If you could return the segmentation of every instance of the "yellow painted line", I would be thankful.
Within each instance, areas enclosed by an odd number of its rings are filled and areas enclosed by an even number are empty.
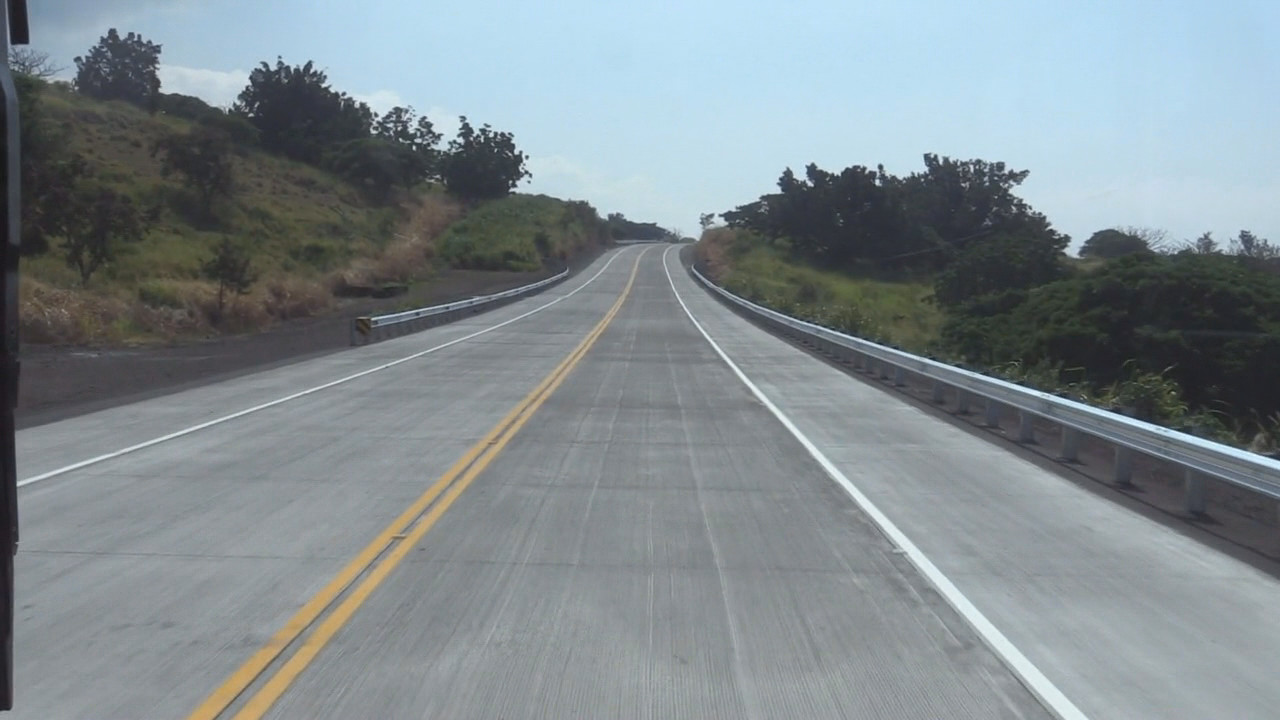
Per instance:
[[[223,713],[336,599],[357,577],[368,571],[367,576],[234,718],[240,720],[259,718],[265,713],[373,591],[470,483],[493,459],[562,382],[617,315],[631,290],[645,249],[637,258],[625,287],[605,316],[572,352],[492,429],[367,546],[324,587],[303,606],[270,640],[233,673],[189,716],[187,720],[213,720]],[[422,515],[449,485],[455,485],[427,515]],[[369,570],[392,544],[396,545],[377,566]]]

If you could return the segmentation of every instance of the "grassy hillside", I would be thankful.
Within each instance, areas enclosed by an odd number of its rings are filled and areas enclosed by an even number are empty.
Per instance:
[[[485,270],[535,270],[541,267],[544,256],[562,261],[580,252],[588,246],[599,241],[607,229],[591,209],[583,203],[569,203],[543,195],[515,195],[479,206],[464,219],[452,225],[440,240],[441,257],[455,267]]]
[[[930,283],[924,278],[882,278],[854,277],[801,264],[790,258],[780,249],[749,233],[723,228],[709,231],[698,246],[700,259],[726,289],[781,311],[918,352],[927,352],[938,340],[943,318],[941,310],[925,300],[933,293]]]
[[[546,197],[514,196],[480,205],[470,213],[435,187],[401,193],[388,205],[371,204],[360,191],[327,172],[240,145],[233,159],[234,187],[232,197],[218,201],[214,220],[203,212],[196,197],[175,177],[165,177],[150,148],[166,134],[191,129],[191,122],[164,114],[152,115],[125,103],[95,101],[58,87],[48,87],[41,94],[44,121],[65,128],[71,150],[81,153],[92,167],[95,181],[129,195],[152,216],[144,240],[119,245],[116,258],[83,285],[56,243],[47,254],[23,259],[22,314],[24,342],[106,343],[153,342],[218,333],[261,330],[276,321],[331,311],[343,298],[389,284],[421,284],[452,265],[481,269],[532,271],[541,267],[537,232],[546,232],[547,255],[564,257],[593,240],[591,223],[600,222],[591,207]],[[235,300],[215,326],[215,286],[201,277],[200,266],[223,237],[232,237],[249,249],[258,279],[248,294]]]

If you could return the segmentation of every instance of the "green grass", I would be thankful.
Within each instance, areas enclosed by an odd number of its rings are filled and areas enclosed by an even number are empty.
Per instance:
[[[537,241],[539,233],[545,234],[547,255],[561,261],[599,239],[603,226],[592,227],[592,222],[574,211],[572,204],[544,195],[515,194],[502,199],[485,202],[474,209],[466,217],[449,227],[439,244],[442,257],[456,267],[487,270],[532,271],[542,267],[544,258]]]
[[[943,317],[942,311],[926,299],[932,294],[931,284],[920,280],[891,280],[856,277],[803,265],[787,258],[778,250],[761,243],[750,243],[747,247],[728,252],[727,269],[721,272],[719,279],[727,289],[785,312],[789,311],[867,337],[880,340],[914,352],[928,352],[938,339]]]
[[[160,161],[150,154],[155,142],[167,134],[192,129],[192,122],[168,115],[152,115],[127,103],[96,101],[52,85],[41,92],[44,121],[66,129],[69,149],[85,156],[96,182],[132,197],[142,209],[159,209],[144,239],[115,247],[116,256],[83,286],[77,273],[67,267],[56,237],[48,254],[23,259],[23,336],[34,342],[134,343],[221,332],[257,331],[279,320],[323,312],[338,302],[333,291],[344,287],[428,282],[444,266],[523,271],[539,270],[545,259],[564,260],[602,237],[594,210],[545,196],[517,195],[480,205],[468,213],[435,186],[403,192],[388,206],[373,205],[355,188],[328,172],[244,146],[238,146],[232,159],[234,188],[231,197],[216,199],[211,216],[178,177],[164,177]],[[250,295],[238,299],[234,321],[214,328],[208,318],[214,289],[199,273],[217,242],[228,235],[248,248],[259,280]]]
[[[233,159],[235,186],[233,197],[216,202],[215,219],[203,218],[195,199],[176,177],[163,177],[160,162],[149,152],[156,140],[171,132],[188,130],[193,123],[176,117],[149,114],[124,102],[99,102],[54,86],[44,90],[43,103],[49,122],[59,123],[70,129],[70,148],[86,156],[97,180],[127,194],[145,207],[160,204],[161,216],[143,241],[123,248],[118,258],[90,281],[101,290],[157,279],[189,279],[197,276],[200,261],[219,238],[228,234],[252,243],[255,263],[264,274],[318,274],[334,269],[350,259],[375,253],[391,236],[402,211],[396,207],[376,207],[365,202],[356,190],[326,172],[251,149],[242,149]],[[31,263],[30,272],[39,280],[62,284],[67,280],[46,263]]]

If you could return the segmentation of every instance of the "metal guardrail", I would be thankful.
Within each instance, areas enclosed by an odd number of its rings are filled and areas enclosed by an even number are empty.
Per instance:
[[[908,372],[933,382],[933,402],[941,402],[946,388],[955,388],[963,412],[973,400],[985,401],[987,425],[996,425],[1003,406],[1020,412],[1019,442],[1034,443],[1034,419],[1046,418],[1063,427],[1061,458],[1076,461],[1081,434],[1100,438],[1116,447],[1114,478],[1118,484],[1126,485],[1131,481],[1134,451],[1168,461],[1185,469],[1185,509],[1194,515],[1206,512],[1206,475],[1280,501],[1280,461],[1143,421],[874,343],[786,315],[736,296],[707,279],[694,267],[689,267],[692,275],[715,294],[786,334],[815,343],[857,367],[876,372],[902,387]]]
[[[352,320],[350,330],[350,345],[363,345],[390,337],[396,337],[449,322],[463,316],[502,305],[533,293],[564,280],[568,277],[570,270],[566,269],[555,276],[527,285],[501,292],[446,304],[421,308],[383,315],[358,317]]]

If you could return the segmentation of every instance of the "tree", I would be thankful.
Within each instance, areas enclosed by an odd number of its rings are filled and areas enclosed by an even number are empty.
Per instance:
[[[540,230],[535,233],[533,240],[536,249],[540,258],[544,260],[552,256],[552,244],[549,236],[544,230]]]
[[[1138,226],[1126,226],[1117,229],[1126,234],[1141,239],[1153,253],[1169,254],[1174,249],[1168,238],[1168,232],[1162,229]]]
[[[1215,254],[1220,252],[1218,244],[1213,238],[1211,232],[1205,232],[1195,240],[1192,246],[1193,251],[1198,254]]]
[[[88,166],[83,157],[69,150],[68,130],[60,124],[46,121],[42,98],[48,83],[32,75],[18,74],[14,78],[19,103],[21,163],[21,252],[25,255],[37,255],[49,251],[49,238],[63,236],[63,225],[71,209],[70,197],[82,178],[88,175]]]
[[[437,146],[442,138],[441,134],[435,131],[433,123],[425,116],[418,117],[412,107],[397,106],[378,118],[373,125],[374,138],[394,144],[399,148],[398,158],[402,168],[402,176],[399,180],[406,188],[436,175],[439,162]]]
[[[610,213],[607,217],[606,224],[609,236],[615,239],[646,240],[659,240],[669,235],[669,231],[653,222],[637,222],[629,220],[621,213]]]
[[[369,137],[373,124],[373,114],[367,105],[329,87],[326,74],[315,68],[312,60],[301,66],[289,66],[279,57],[274,68],[263,61],[250,75],[248,83],[231,111],[246,118],[259,130],[261,144],[266,149],[303,162],[319,164],[327,152],[344,143]]]
[[[699,219],[699,223],[702,230],[704,232],[710,229],[715,223],[715,213],[702,213]]]
[[[962,309],[963,305],[995,295],[1028,290],[1061,279],[1064,274],[1059,252],[1052,246],[1024,237],[1002,234],[972,243],[954,259],[935,281],[935,298],[938,303],[953,310]]]
[[[527,155],[516,149],[512,133],[495,131],[486,123],[477,132],[465,116],[461,116],[458,136],[450,142],[448,152],[443,161],[441,174],[448,191],[459,198],[470,201],[505,197],[524,179],[532,176],[525,166]]]
[[[932,242],[958,248],[975,239],[998,232],[1015,230],[1027,225],[1048,225],[1013,191],[1029,176],[1029,171],[1009,169],[1004,162],[992,162],[976,159],[962,161],[929,153],[924,155],[925,172],[913,173],[900,184],[913,217]]]
[[[834,174],[810,163],[801,178],[788,167],[777,180],[778,191],[722,214],[729,227],[749,229],[772,240],[783,240],[792,253],[809,262],[846,269],[867,266],[939,270],[972,243],[1001,234],[1044,245],[1047,253],[1061,252],[1070,239],[1054,230],[1046,219],[1013,192],[1029,173],[1010,169],[1003,163],[974,160],[961,161],[925,154],[925,169],[904,179],[893,176],[880,165],[873,169],[855,165]]]
[[[91,276],[104,265],[114,259],[117,247],[122,242],[134,242],[140,240],[145,232],[142,214],[129,196],[120,194],[109,188],[81,188],[71,196],[71,207],[63,227],[64,239],[62,246],[67,264],[78,271],[82,284],[87,285]]]
[[[1259,237],[1247,230],[1241,230],[1236,238],[1231,243],[1232,254],[1248,259],[1264,261],[1280,258],[1280,248],[1273,245],[1267,240]]]
[[[328,167],[352,184],[362,189],[371,200],[380,203],[390,200],[392,190],[397,184],[409,188],[422,177],[418,156],[404,145],[380,138],[372,137],[346,142],[331,154],[327,163]]]
[[[425,116],[418,117],[412,107],[396,106],[377,119],[373,127],[373,132],[377,137],[402,144],[415,152],[433,150],[443,138],[441,134],[435,131],[433,123]]]
[[[47,53],[35,49],[28,46],[12,46],[9,48],[8,63],[10,68],[13,73],[35,78],[41,80],[48,80],[54,77],[67,68],[55,65]]]
[[[1083,258],[1088,257],[1109,259],[1131,254],[1151,253],[1152,249],[1146,240],[1133,234],[1114,229],[1105,229],[1096,232],[1086,240],[1079,251],[1079,256]]]
[[[230,157],[231,151],[229,137],[223,132],[206,127],[197,127],[185,133],[172,133],[157,140],[152,150],[152,155],[161,157],[163,175],[180,174],[187,185],[197,193],[201,201],[201,206],[206,215],[211,215],[213,199],[217,196],[229,197],[233,187],[233,170]]]
[[[146,40],[140,35],[131,32],[122,39],[113,27],[86,55],[74,58],[77,69],[74,86],[77,91],[92,97],[105,100],[123,100],[155,111],[160,87],[158,67],[162,46]]]
[[[247,293],[257,278],[256,273],[251,270],[251,258],[247,251],[236,246],[229,237],[224,237],[217,246],[214,255],[201,264],[201,272],[204,277],[218,284],[217,305],[217,316],[214,322],[220,322],[224,312],[228,293],[239,296]]]

